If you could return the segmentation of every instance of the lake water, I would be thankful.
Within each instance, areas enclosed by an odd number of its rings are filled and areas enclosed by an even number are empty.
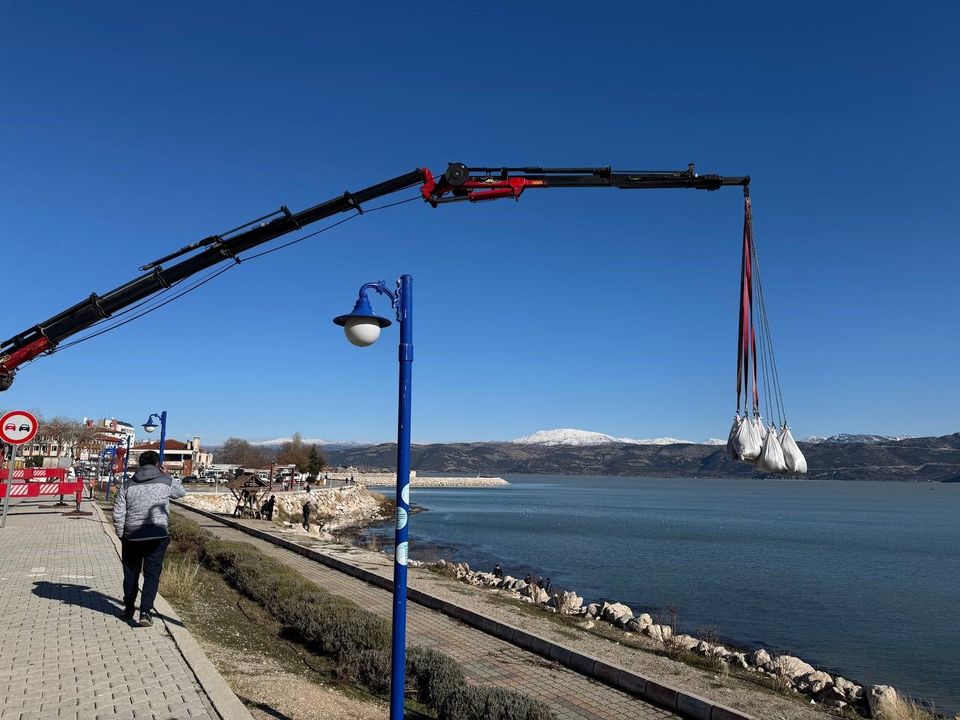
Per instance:
[[[410,500],[427,511],[411,516],[411,557],[450,557],[488,571],[499,561],[505,574],[550,576],[555,587],[574,589],[590,602],[603,598],[625,602],[636,612],[658,612],[669,622],[669,607],[676,607],[681,632],[711,627],[721,637],[747,647],[759,645],[798,656],[815,665],[865,684],[891,684],[914,696],[934,701],[938,712],[960,713],[960,621],[960,484],[924,484],[803,481],[659,479],[610,477],[507,476],[508,487],[469,489],[414,489]]]

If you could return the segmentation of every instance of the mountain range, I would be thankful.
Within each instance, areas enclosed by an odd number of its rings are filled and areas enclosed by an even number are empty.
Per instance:
[[[585,431],[561,430],[539,432],[511,442],[481,442],[413,445],[411,452],[412,467],[421,473],[466,474],[539,474],[606,475],[661,477],[758,477],[754,466],[729,460],[722,445],[682,442],[638,441]],[[938,437],[914,438],[846,434],[799,443],[809,465],[808,479],[960,482],[960,433]],[[396,444],[387,444],[326,447],[330,464],[383,468],[395,468]]]

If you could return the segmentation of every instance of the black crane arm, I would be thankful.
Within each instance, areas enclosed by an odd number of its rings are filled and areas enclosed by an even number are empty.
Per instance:
[[[61,341],[201,271],[228,260],[239,262],[238,254],[328,217],[347,211],[363,212],[363,203],[418,185],[425,201],[435,207],[442,203],[464,200],[473,202],[511,197],[517,200],[526,188],[571,187],[614,187],[625,189],[688,188],[714,190],[726,185],[749,185],[749,177],[725,177],[717,175],[697,175],[692,164],[684,171],[616,171],[609,168],[469,167],[461,163],[451,163],[445,173],[437,179],[428,169],[418,169],[355,192],[349,192],[296,213],[283,206],[278,210],[226,232],[204,238],[141,267],[144,274],[102,295],[94,293],[84,300],[52,317],[17,334],[0,344],[0,391],[10,388],[18,367],[44,353],[53,352]],[[164,269],[162,264],[190,253],[196,253]]]

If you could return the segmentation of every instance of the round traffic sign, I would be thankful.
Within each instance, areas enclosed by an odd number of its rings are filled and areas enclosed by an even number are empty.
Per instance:
[[[19,445],[27,443],[33,439],[38,429],[38,422],[35,416],[26,411],[15,410],[5,413],[0,419],[0,440],[9,444]]]

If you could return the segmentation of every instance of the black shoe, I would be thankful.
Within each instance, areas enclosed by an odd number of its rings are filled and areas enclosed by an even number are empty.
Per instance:
[[[139,625],[145,627],[149,627],[153,625],[153,620],[151,611],[145,610],[141,610],[140,615],[139,621]]]
[[[135,609],[131,607],[124,610],[123,614],[123,618],[128,621],[133,621],[135,614]]]

